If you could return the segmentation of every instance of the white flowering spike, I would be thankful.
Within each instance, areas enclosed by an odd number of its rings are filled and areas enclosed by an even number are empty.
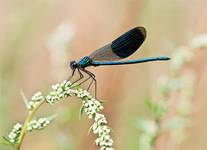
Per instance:
[[[91,128],[93,132],[93,133],[98,135],[98,137],[95,142],[97,146],[100,146],[100,149],[107,150],[113,150],[113,141],[109,135],[111,131],[109,127],[107,125],[107,121],[104,115],[99,113],[97,113],[103,109],[103,107],[101,104],[101,102],[93,98],[88,92],[88,91],[81,89],[70,89],[71,83],[66,81],[62,82],[64,83],[54,85],[52,88],[53,89],[47,97],[46,95],[46,101],[51,104],[54,104],[55,102],[60,100],[61,98],[70,96],[74,95],[82,99],[82,104],[83,112],[85,112],[89,119],[94,119],[95,122],[94,123]]]
[[[178,50],[172,54],[171,61],[171,68],[176,71],[180,69],[183,65],[184,64],[188,62],[190,62],[190,59],[191,61],[193,55],[192,51],[190,51],[188,47],[184,46],[182,47],[180,47],[179,50]]]
[[[191,46],[193,49],[202,48],[206,48],[207,46],[207,34],[203,34],[203,35],[198,36],[193,39],[191,43],[192,43]]]
[[[12,131],[9,133],[8,138],[8,139],[11,143],[16,144],[18,140],[22,129],[22,125],[20,123],[16,123],[13,127]]]
[[[95,141],[96,145],[100,147],[101,150],[114,150],[113,147],[113,141],[109,135],[111,131],[107,124],[107,120],[103,114],[99,113],[103,108],[100,101],[99,101],[95,99],[85,90],[81,89],[77,86],[68,81],[61,82],[63,83],[53,85],[51,91],[48,95],[44,96],[43,96],[41,92],[39,92],[35,93],[31,99],[31,101],[27,103],[28,110],[30,111],[28,118],[33,118],[34,112],[45,102],[46,102],[52,105],[61,100],[64,98],[71,96],[75,96],[81,99],[82,101],[82,107],[81,112],[85,112],[89,119],[94,119],[94,123],[91,128],[94,134],[98,136],[96,140]],[[10,142],[18,145],[19,144],[21,145],[25,132],[28,131],[30,132],[34,130],[39,130],[43,129],[49,125],[54,117],[50,117],[46,118],[40,118],[36,120],[34,119],[25,123],[23,128],[22,130],[22,125],[18,124],[14,126],[14,128],[8,137]],[[18,140],[20,134],[23,135],[19,141]],[[20,132],[22,131],[23,133]]]
[[[31,99],[33,101],[39,101],[43,99],[44,98],[41,92],[36,92],[38,93],[35,93]]]
[[[27,130],[31,132],[31,131],[35,130],[39,130],[43,129],[49,125],[53,119],[54,117],[53,118],[49,117],[45,118],[40,118],[37,120],[33,120],[27,124]]]
[[[83,90],[78,90],[80,91],[76,92],[76,95],[82,99],[82,103],[84,111],[88,117],[90,119],[94,119],[95,122],[94,123],[91,128],[94,134],[97,134],[98,138],[95,141],[96,145],[100,147],[101,150],[114,150],[113,147],[113,141],[109,135],[111,131],[109,127],[107,125],[107,121],[104,115],[99,113],[97,113],[103,109],[103,107],[99,101],[91,97],[88,92]]]

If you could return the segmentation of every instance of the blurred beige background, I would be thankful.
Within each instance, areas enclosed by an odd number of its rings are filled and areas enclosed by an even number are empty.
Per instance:
[[[0,59],[0,135],[6,135],[17,121],[22,122],[27,113],[20,95],[21,88],[27,97],[31,97],[33,93],[40,91],[47,92],[51,85],[66,79],[71,73],[70,69],[68,65],[70,60],[78,60],[84,56],[88,55],[94,50],[108,43],[121,34],[133,27],[138,26],[144,26],[147,30],[147,38],[143,45],[137,53],[130,57],[130,59],[164,55],[170,56],[174,48],[188,43],[191,38],[202,33],[207,33],[207,1],[203,0],[160,0],[156,1],[152,0],[113,0],[115,1],[107,0],[102,1],[92,0],[88,1],[72,0],[38,0],[34,1],[18,0],[0,0]],[[148,97],[157,97],[157,89],[156,85],[159,77],[168,73],[168,62],[160,63],[156,63],[158,62],[126,66],[89,68],[89,70],[95,73],[98,81],[98,97],[104,101],[105,113],[113,130],[112,134],[115,141],[115,147],[119,150],[131,150],[138,149],[138,143],[139,133],[135,124],[137,118],[147,114],[144,104],[144,100]],[[54,106],[43,106],[38,115],[41,116],[57,113],[58,117],[51,126],[41,132],[37,131],[27,135],[22,146],[24,150],[48,150],[93,150],[97,149],[94,143],[95,136],[87,133],[91,123],[86,117],[79,120],[79,110],[80,102],[74,98],[67,101],[58,103]],[[193,106],[197,108],[191,117],[193,123],[189,129],[189,138],[178,149],[199,150],[206,149],[207,131],[206,133],[207,96],[206,92],[207,84],[206,76],[207,72],[206,62],[207,52],[202,52],[195,56],[195,63],[191,65],[199,73],[199,77],[196,81],[195,94],[193,101]],[[9,149],[9,147],[1,146],[0,149]]]

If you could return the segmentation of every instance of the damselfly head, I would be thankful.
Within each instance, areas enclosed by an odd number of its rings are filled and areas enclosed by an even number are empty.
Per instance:
[[[72,70],[76,70],[74,69],[78,68],[78,63],[75,61],[71,61],[70,63],[70,67]]]

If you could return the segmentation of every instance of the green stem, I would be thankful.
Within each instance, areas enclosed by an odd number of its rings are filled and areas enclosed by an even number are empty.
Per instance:
[[[32,120],[35,113],[40,107],[43,103],[44,105],[45,100],[41,100],[43,101],[40,101],[38,105],[30,111],[29,112],[29,113],[25,121],[19,137],[18,144],[17,142],[16,150],[20,150],[24,137],[27,131],[27,124]]]

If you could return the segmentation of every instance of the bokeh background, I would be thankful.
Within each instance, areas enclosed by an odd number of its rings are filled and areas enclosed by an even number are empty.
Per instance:
[[[22,88],[27,98],[31,97],[34,92],[41,91],[45,93],[50,89],[52,84],[63,81],[70,75],[71,71],[68,65],[70,60],[78,60],[84,56],[88,55],[94,50],[108,43],[121,34],[133,27],[138,26],[144,26],[147,30],[147,38],[143,45],[137,53],[130,57],[130,59],[164,55],[171,56],[177,48],[183,45],[188,45],[190,40],[198,35],[207,33],[207,1],[203,0],[115,0],[106,0],[102,1],[92,0],[88,1],[72,0],[37,0],[33,1],[21,0],[0,0],[0,58],[0,136],[7,135],[15,122],[23,122],[27,114],[25,107],[20,94]],[[160,78],[170,74],[170,62],[155,62],[126,66],[118,66],[91,68],[89,70],[95,73],[98,81],[98,97],[104,101],[104,112],[113,130],[112,135],[115,142],[115,148],[119,150],[130,150],[141,149],[139,145],[140,138],[141,133],[137,125],[137,120],[141,117],[152,117],[145,106],[145,100],[148,98],[159,99],[159,90],[157,86]],[[97,149],[94,143],[95,136],[92,133],[88,134],[91,123],[85,116],[80,121],[79,116],[80,102],[74,97],[53,106],[43,106],[37,115],[41,116],[45,116],[57,113],[59,115],[49,127],[42,131],[37,131],[26,135],[22,149],[27,150],[93,150]],[[207,118],[207,95],[206,91],[207,87],[207,53],[205,48],[200,51],[196,51],[190,64],[184,66],[184,70],[187,68],[195,73],[195,81],[190,111],[184,140],[181,142],[174,142],[173,139],[165,136],[156,142],[156,149],[177,149],[200,150],[207,149],[207,134],[206,130]],[[172,104],[175,108],[176,97],[171,99]],[[10,149],[10,147],[0,145],[0,149]]]

